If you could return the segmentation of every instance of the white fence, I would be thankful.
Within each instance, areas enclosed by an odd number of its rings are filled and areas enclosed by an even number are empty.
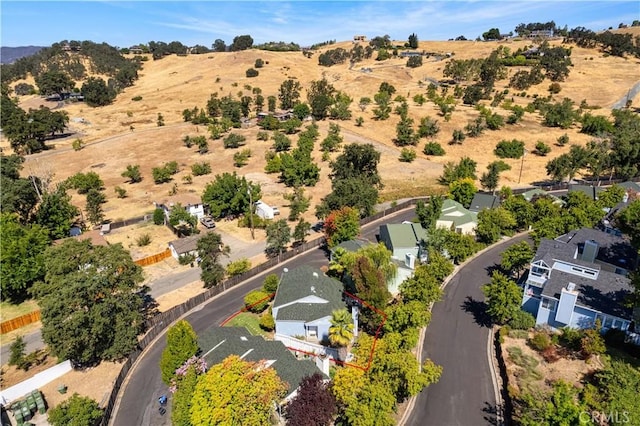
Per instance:
[[[4,406],[16,400],[21,398],[30,392],[43,386],[62,376],[72,370],[71,364],[69,360],[67,360],[39,373],[36,374],[32,377],[7,389],[3,389],[0,393],[0,400]]]
[[[333,359],[338,359],[338,353],[337,349],[331,348],[297,339],[289,336],[276,333],[274,336],[274,340],[280,341],[286,346],[291,349],[312,353],[316,355],[325,355]]]

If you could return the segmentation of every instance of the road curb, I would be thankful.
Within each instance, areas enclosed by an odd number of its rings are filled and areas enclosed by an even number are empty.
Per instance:
[[[125,390],[133,373],[151,347],[155,345],[159,339],[165,335],[170,326],[169,324],[145,347],[131,367],[123,382],[117,397],[108,422],[109,425],[113,425],[116,415],[119,410],[120,403]],[[361,229],[366,226],[374,226],[379,222],[394,217],[416,207],[414,206],[409,206],[400,210],[383,216],[362,226]],[[222,291],[221,293],[194,307],[172,322],[172,324],[197,311],[202,309],[204,305],[216,300],[219,297],[227,293]],[[267,274],[276,268],[281,267],[292,261],[309,250],[299,253],[283,262],[279,263],[255,276],[251,277],[251,279],[264,274]],[[237,288],[246,284],[250,280],[248,279],[228,289]]]
[[[490,366],[493,387],[496,398],[496,409],[497,425],[500,426],[504,424],[504,403],[500,389],[499,380],[496,373],[495,362],[495,352],[493,328],[491,328],[487,348],[487,355]],[[453,272],[444,280],[440,288],[444,291],[449,282],[455,277],[462,268],[491,249],[508,242],[523,235],[527,235],[531,231],[525,231],[503,239],[479,251],[463,262],[455,267]],[[406,410],[401,418],[398,422],[398,426],[405,425],[415,406],[418,394],[409,399]],[[424,340],[428,326],[421,329],[419,335],[418,347],[419,347],[417,359],[420,367],[422,363],[422,348],[424,345]],[[429,313],[432,310],[433,304],[429,308]]]

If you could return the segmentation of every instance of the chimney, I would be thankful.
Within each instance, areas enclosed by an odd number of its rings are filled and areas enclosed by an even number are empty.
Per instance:
[[[586,240],[584,244],[581,260],[592,263],[594,262],[598,254],[599,246],[598,242],[591,240]]]

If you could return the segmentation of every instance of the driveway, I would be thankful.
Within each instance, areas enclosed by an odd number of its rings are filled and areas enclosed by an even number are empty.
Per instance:
[[[422,350],[422,359],[429,358],[444,368],[439,382],[430,386],[417,397],[414,410],[406,422],[407,426],[470,426],[495,425],[496,397],[492,380],[488,354],[490,322],[486,314],[486,307],[480,286],[490,281],[490,271],[494,265],[500,263],[500,255],[506,248],[527,238],[525,235],[507,241],[487,251],[460,269],[447,285],[442,301],[434,305],[432,312],[432,319],[427,329]]]
[[[160,376],[159,362],[166,343],[166,338],[164,332],[146,350],[130,373],[120,393],[110,424],[118,426],[141,425],[170,425],[170,412],[171,400],[167,406],[167,412],[163,415],[159,414],[158,398],[164,394],[170,395]],[[290,269],[303,265],[320,267],[328,263],[326,252],[321,249],[313,249],[250,279],[196,308],[184,317],[192,326],[196,333],[200,333],[213,326],[217,326],[228,317],[242,308],[244,295],[250,291],[261,287],[266,275],[272,273],[280,274],[285,267]],[[405,220],[410,220],[416,215],[413,208],[386,217],[363,227],[361,237],[374,241],[380,225],[386,223],[400,223]]]

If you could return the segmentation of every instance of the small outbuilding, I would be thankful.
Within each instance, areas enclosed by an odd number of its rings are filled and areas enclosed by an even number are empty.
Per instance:
[[[275,213],[275,212],[274,208],[260,200],[255,203],[255,214],[259,217],[263,219],[274,219]]]

